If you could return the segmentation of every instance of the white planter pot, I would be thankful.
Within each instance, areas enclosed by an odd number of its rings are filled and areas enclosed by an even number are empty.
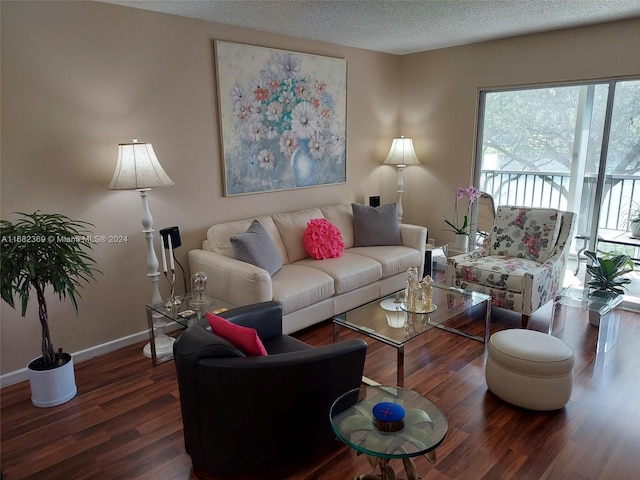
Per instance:
[[[592,325],[596,327],[600,327],[602,319],[612,315],[614,310],[622,303],[622,295],[603,295],[596,292],[590,294],[588,298],[589,322]]]
[[[73,361],[72,357],[69,355],[70,360],[65,364],[59,367],[48,370],[34,370],[30,366],[41,357],[36,358],[30,362],[28,367],[29,379],[32,394],[31,399],[34,406],[43,408],[56,406],[64,403],[75,397],[77,390]]]
[[[589,310],[588,320],[590,324],[596,327],[600,327],[601,316],[599,312],[593,310]]]
[[[469,244],[469,236],[465,234],[456,234],[455,237],[454,246],[457,251],[468,252]]]
[[[629,230],[631,235],[635,237],[640,237],[640,222],[632,222],[631,224],[630,222],[630,226]]]

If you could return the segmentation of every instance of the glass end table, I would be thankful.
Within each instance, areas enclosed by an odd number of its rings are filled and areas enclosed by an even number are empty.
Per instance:
[[[415,480],[419,478],[412,458],[425,455],[428,461],[435,464],[436,458],[435,449],[442,443],[447,432],[448,424],[445,415],[435,403],[414,391],[394,386],[368,386],[348,391],[335,401],[330,410],[330,420],[333,429],[339,439],[359,453],[367,456],[372,467],[379,468],[380,473],[367,474],[358,476],[353,480],[377,480],[400,479],[389,464],[392,459],[402,460],[407,480]],[[393,428],[387,428],[385,423],[379,421],[381,407],[387,408],[389,404],[395,407],[401,406],[402,419],[393,423]],[[377,413],[373,413],[376,406]]]
[[[588,289],[575,286],[571,286],[559,293],[554,299],[552,316],[549,326],[548,333],[552,333],[556,320],[560,320],[559,330],[563,329],[566,313],[566,307],[582,308],[588,312],[590,323],[599,328],[596,353],[606,352],[614,346],[617,340],[619,325],[619,313],[616,309],[623,301],[622,295],[615,295],[603,297],[589,293]]]
[[[211,296],[206,302],[194,302],[192,296],[190,293],[176,297],[177,302],[167,308],[167,300],[145,305],[149,332],[150,342],[144,349],[144,355],[151,359],[154,366],[174,358],[172,348],[174,340],[165,333],[165,329],[169,322],[174,322],[185,328],[201,321],[207,312],[220,313],[236,306]]]

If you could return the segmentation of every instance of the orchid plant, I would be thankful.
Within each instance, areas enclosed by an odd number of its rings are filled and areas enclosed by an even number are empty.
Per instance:
[[[460,235],[466,235],[470,237],[470,218],[472,205],[481,195],[480,190],[473,186],[466,188],[458,187],[456,190],[456,195],[453,218],[451,221],[444,217],[445,222],[450,228],[444,231],[450,231]],[[467,198],[468,202],[466,212],[463,217],[462,224],[459,221],[459,214],[458,210],[459,202],[462,198]]]

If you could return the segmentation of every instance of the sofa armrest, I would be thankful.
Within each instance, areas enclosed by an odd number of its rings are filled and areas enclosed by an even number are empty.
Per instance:
[[[197,389],[197,366],[199,361],[204,358],[235,357],[245,357],[236,347],[226,340],[206,330],[203,325],[194,325],[184,331],[173,344],[173,348],[178,385],[180,394],[183,428],[185,432],[198,432],[200,427],[199,416],[193,409],[199,409],[199,395]],[[196,436],[185,434],[185,448],[188,453],[199,451],[200,447]]]
[[[534,311],[538,308],[554,298],[558,290],[562,288],[571,242],[573,238],[576,225],[575,219],[576,214],[572,212],[561,212],[562,216],[562,222],[557,242],[553,249],[549,258],[539,267],[525,274],[523,289],[525,297],[532,300],[527,304],[523,305],[523,313],[528,314]]]
[[[420,264],[416,266],[421,275],[424,270],[425,254],[426,243],[428,236],[428,232],[427,227],[409,224],[400,224],[401,239],[403,246],[414,248],[420,252]]]
[[[530,314],[555,297],[557,291],[561,288],[566,268],[568,252],[568,248],[556,248],[553,255],[544,263],[538,267],[525,273],[524,277],[523,294],[523,299],[531,299],[529,304],[523,304],[523,314]]]
[[[409,224],[400,224],[400,231],[402,244],[405,246],[411,247],[421,251],[424,255],[428,232],[427,227]]]
[[[234,259],[218,253],[197,249],[188,252],[190,270],[193,274],[198,271],[204,272],[209,277],[208,293],[214,297],[234,305],[239,306],[273,300],[273,295],[271,277],[267,271],[251,264]]]

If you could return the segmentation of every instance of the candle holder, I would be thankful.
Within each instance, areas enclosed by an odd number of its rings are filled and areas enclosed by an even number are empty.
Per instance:
[[[171,290],[169,299],[165,302],[164,306],[166,309],[170,309],[182,303],[182,300],[175,296],[175,271],[173,268],[171,271],[171,278],[169,278],[169,274],[165,270],[164,274],[171,286]]]

